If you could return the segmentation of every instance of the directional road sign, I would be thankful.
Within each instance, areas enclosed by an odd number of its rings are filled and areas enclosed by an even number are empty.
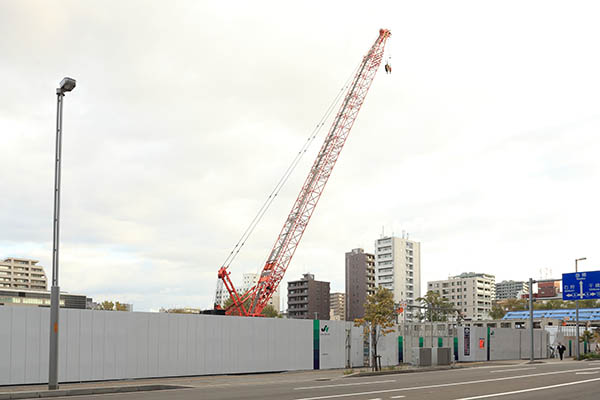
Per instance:
[[[562,282],[563,288],[563,300],[575,300],[596,299],[600,299],[600,271],[586,271],[588,272],[583,272],[563,274]]]

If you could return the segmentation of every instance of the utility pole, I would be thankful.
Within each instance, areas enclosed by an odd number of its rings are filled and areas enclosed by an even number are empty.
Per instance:
[[[578,361],[580,357],[580,347],[579,342],[580,338],[579,327],[579,299],[575,299],[576,307],[576,357]],[[577,274],[578,270],[578,261],[582,261],[587,259],[585,257],[581,258],[575,259],[575,271]]]

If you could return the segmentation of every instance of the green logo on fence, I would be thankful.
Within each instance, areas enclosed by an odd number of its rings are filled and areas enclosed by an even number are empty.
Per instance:
[[[328,325],[325,325],[322,329],[321,327],[321,332],[326,333],[328,333],[329,329]]]

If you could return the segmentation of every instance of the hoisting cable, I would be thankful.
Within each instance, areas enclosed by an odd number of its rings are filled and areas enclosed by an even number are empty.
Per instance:
[[[315,139],[319,134],[325,123],[342,98],[358,68],[357,66],[352,73],[346,82],[327,109],[325,113],[313,130],[287,169],[265,201],[228,256],[221,266],[228,268],[237,256],[244,245],[266,212],[288,180],[294,170]]]

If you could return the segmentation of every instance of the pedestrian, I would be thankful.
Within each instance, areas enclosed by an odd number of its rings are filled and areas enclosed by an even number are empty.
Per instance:
[[[559,342],[559,346],[558,344],[557,349],[559,353],[560,359],[563,360],[563,355],[566,350],[566,348],[563,344]]]

